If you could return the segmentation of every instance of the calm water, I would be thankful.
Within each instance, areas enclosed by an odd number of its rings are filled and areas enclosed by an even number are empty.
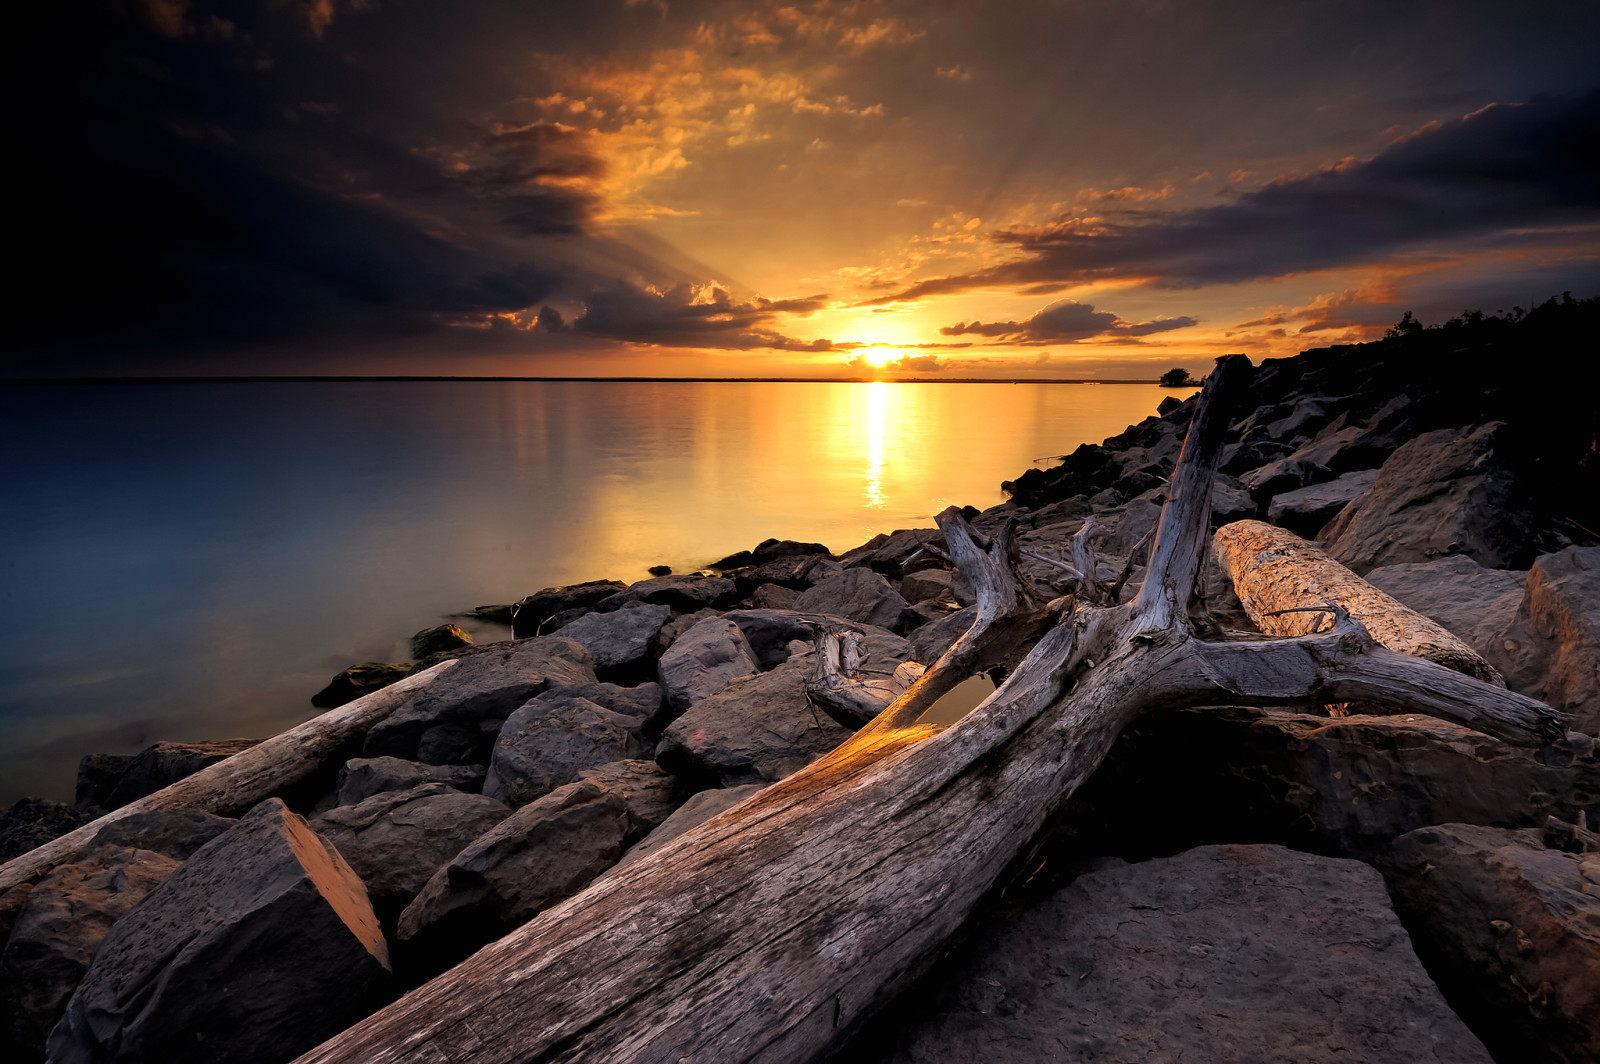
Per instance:
[[[110,385],[0,389],[0,753],[0,804],[27,792],[69,800],[77,761],[85,751],[132,752],[153,741],[271,734],[314,714],[307,699],[341,668],[360,660],[405,660],[408,636],[475,605],[508,602],[542,587],[591,578],[640,579],[653,563],[688,571],[770,536],[816,540],[842,551],[881,531],[924,525],[947,504],[987,506],[1003,500],[998,485],[1040,459],[1113,434],[1149,414],[1167,393],[1153,385],[369,382],[313,384]],[[503,639],[507,631],[476,625],[478,634]]]

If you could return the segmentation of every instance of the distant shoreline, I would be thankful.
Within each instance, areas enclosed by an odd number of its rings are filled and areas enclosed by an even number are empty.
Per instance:
[[[918,383],[959,384],[1159,384],[1156,379],[1030,378],[936,378],[922,377],[882,379],[873,377],[639,377],[511,376],[333,375],[253,376],[228,375],[224,376],[147,376],[36,378],[0,378],[0,387],[52,385],[129,384],[323,383],[380,382],[580,382],[603,383]]]

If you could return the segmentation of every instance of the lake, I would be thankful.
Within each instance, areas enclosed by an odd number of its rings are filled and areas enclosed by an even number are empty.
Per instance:
[[[154,741],[269,735],[316,714],[307,700],[335,673],[358,660],[406,660],[409,635],[481,604],[508,603],[546,586],[599,578],[638,580],[655,563],[686,572],[768,537],[821,541],[838,553],[882,531],[927,525],[948,504],[986,507],[1004,500],[998,484],[1044,459],[1105,438],[1150,414],[1169,392],[1154,385],[646,382],[369,382],[50,385],[0,388],[0,572],[0,806],[26,793],[70,801],[77,762],[85,752],[131,753]],[[509,638],[508,629],[458,620],[479,638]]]

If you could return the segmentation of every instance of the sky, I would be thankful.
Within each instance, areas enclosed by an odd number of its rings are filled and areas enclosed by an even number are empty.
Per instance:
[[[1591,0],[1532,2],[1019,0],[984,3],[415,0],[89,0],[27,7],[7,75],[13,108],[10,322],[0,375],[341,374],[1150,378],[1175,365],[1201,372],[1223,352],[1268,357],[1378,337],[1408,309],[1424,321],[1600,292],[1600,12]]]

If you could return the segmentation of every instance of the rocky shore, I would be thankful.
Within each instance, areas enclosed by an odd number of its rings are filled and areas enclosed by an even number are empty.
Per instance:
[[[1506,370],[1600,323],[1590,301],[1263,363],[1228,437],[1211,495],[1213,527],[1258,520],[1320,543],[1326,555],[1465,643],[1509,687],[1572,715],[1566,739],[1539,747],[1511,746],[1447,721],[1360,705],[1176,709],[1139,720],[922,980],[854,1035],[844,1057],[866,1061],[1090,1060],[1591,1061],[1600,1058],[1600,794],[1600,546],[1600,460],[1589,402]],[[837,555],[820,544],[770,539],[695,573],[547,588],[479,614],[511,621],[513,639],[479,644],[449,623],[416,634],[412,662],[354,664],[312,699],[332,718],[416,681],[390,712],[251,800],[209,799],[205,811],[160,797],[248,756],[255,742],[159,743],[133,758],[85,757],[74,808],[25,799],[0,820],[0,1032],[17,1060],[287,1062],[596,881],[825,755],[864,723],[819,694],[828,633],[854,633],[838,666],[880,707],[916,680],[973,623],[973,587],[934,526],[885,534]],[[1020,574],[1050,590],[1086,519],[1106,526],[1097,579],[1126,598],[1135,589],[1196,401],[1171,398],[1139,425],[1007,483],[1008,503],[965,514],[980,533],[1016,526]],[[1202,577],[1202,638],[1261,637],[1215,557]],[[969,680],[930,715],[958,715],[1003,676]],[[76,828],[58,860],[35,849]]]

